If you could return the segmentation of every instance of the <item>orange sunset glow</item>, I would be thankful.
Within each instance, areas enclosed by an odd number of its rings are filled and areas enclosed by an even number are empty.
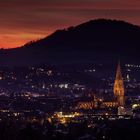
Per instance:
[[[65,28],[73,25],[77,25],[88,20],[102,18],[124,20],[133,24],[140,25],[140,1],[136,0],[79,0],[42,0],[1,0],[0,7],[1,10],[0,15],[0,48],[12,48],[19,47],[32,40],[36,40],[47,36],[52,33],[56,30]]]
[[[12,34],[9,34],[5,35],[1,35],[0,40],[0,47],[3,48],[14,48],[19,47],[23,45],[28,42],[30,42],[32,40],[36,40],[44,37],[46,35],[32,34],[16,34],[12,35],[14,34],[10,35]]]

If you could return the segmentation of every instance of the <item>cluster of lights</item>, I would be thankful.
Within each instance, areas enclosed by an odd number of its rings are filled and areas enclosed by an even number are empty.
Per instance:
[[[52,88],[52,87],[59,88],[63,88],[67,89],[69,85],[67,84],[57,84],[53,85],[52,84],[48,85]]]
[[[127,67],[129,67],[140,68],[140,65],[127,64],[124,65]]]
[[[35,98],[40,97],[44,97],[45,95],[46,94],[36,93],[26,92],[28,93],[21,94],[21,97],[25,97],[28,98],[32,97]]]
[[[3,109],[1,110],[0,111],[1,112],[5,113],[9,112],[9,110],[5,110]]]
[[[76,112],[72,114],[66,114],[66,115],[62,113],[64,112],[57,112],[56,115],[58,118],[73,118],[80,115],[78,112]]]
[[[133,104],[132,107],[132,109],[140,108],[140,104]]]
[[[92,72],[90,73],[97,71],[94,69],[90,69],[92,70],[85,70],[85,72]]]
[[[49,120],[47,121],[52,122],[53,117],[54,118],[57,118],[61,124],[67,124],[67,122],[76,117],[80,116],[81,114],[77,112],[76,112],[69,114],[63,114],[63,112],[58,112],[54,113],[54,115],[50,118],[47,119]]]
[[[60,84],[59,87],[62,88],[66,88],[67,89],[68,88],[68,84]]]

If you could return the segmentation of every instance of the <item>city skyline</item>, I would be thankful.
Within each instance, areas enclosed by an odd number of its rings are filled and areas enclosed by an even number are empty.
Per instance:
[[[0,5],[0,60],[0,140],[68,140],[133,140],[139,140],[140,136],[140,60],[139,54],[140,46],[140,1],[136,0],[44,0],[1,0]]]
[[[133,0],[127,0],[122,1],[114,0],[99,0],[101,1],[93,0],[68,0],[67,2],[63,0],[52,0],[54,1],[46,0],[48,1],[42,0],[30,0],[26,1],[20,0],[21,1],[15,0],[2,0],[0,4],[1,11],[0,16],[1,20],[0,25],[1,34],[0,37],[0,48],[12,48],[19,47],[23,45],[29,41],[39,39],[47,36],[52,33],[56,30],[66,28],[70,26],[74,26],[86,21],[94,19],[102,18],[122,20],[129,22],[133,24],[140,25],[139,15],[140,11],[140,2],[136,0],[132,1]]]

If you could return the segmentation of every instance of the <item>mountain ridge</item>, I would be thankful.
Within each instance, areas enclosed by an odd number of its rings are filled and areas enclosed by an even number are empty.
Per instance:
[[[112,59],[117,59],[119,55],[126,59],[130,58],[131,59],[136,59],[140,56],[138,52],[140,44],[140,27],[127,22],[114,20],[99,19],[97,20],[92,20],[81,24],[74,27],[73,26],[62,30],[58,30],[49,36],[39,40],[30,42],[26,44],[19,48],[7,50],[0,50],[0,60],[2,60],[2,65],[20,65],[35,64],[58,63],[62,63],[87,62],[91,61],[92,62],[97,61],[97,59],[103,60],[102,59],[106,58],[107,60]]]

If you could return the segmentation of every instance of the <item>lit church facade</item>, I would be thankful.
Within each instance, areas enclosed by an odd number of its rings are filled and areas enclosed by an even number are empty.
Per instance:
[[[101,103],[100,108],[113,108],[124,107],[125,103],[125,92],[123,80],[122,75],[120,63],[119,61],[117,68],[116,76],[113,89],[114,94],[114,98],[112,99],[107,100],[109,101],[105,101],[105,100]],[[79,102],[78,106],[77,107],[78,109],[82,109],[86,110],[85,109],[89,110],[92,109],[97,108],[96,102],[97,100],[95,102],[95,98],[94,101],[88,102]]]

